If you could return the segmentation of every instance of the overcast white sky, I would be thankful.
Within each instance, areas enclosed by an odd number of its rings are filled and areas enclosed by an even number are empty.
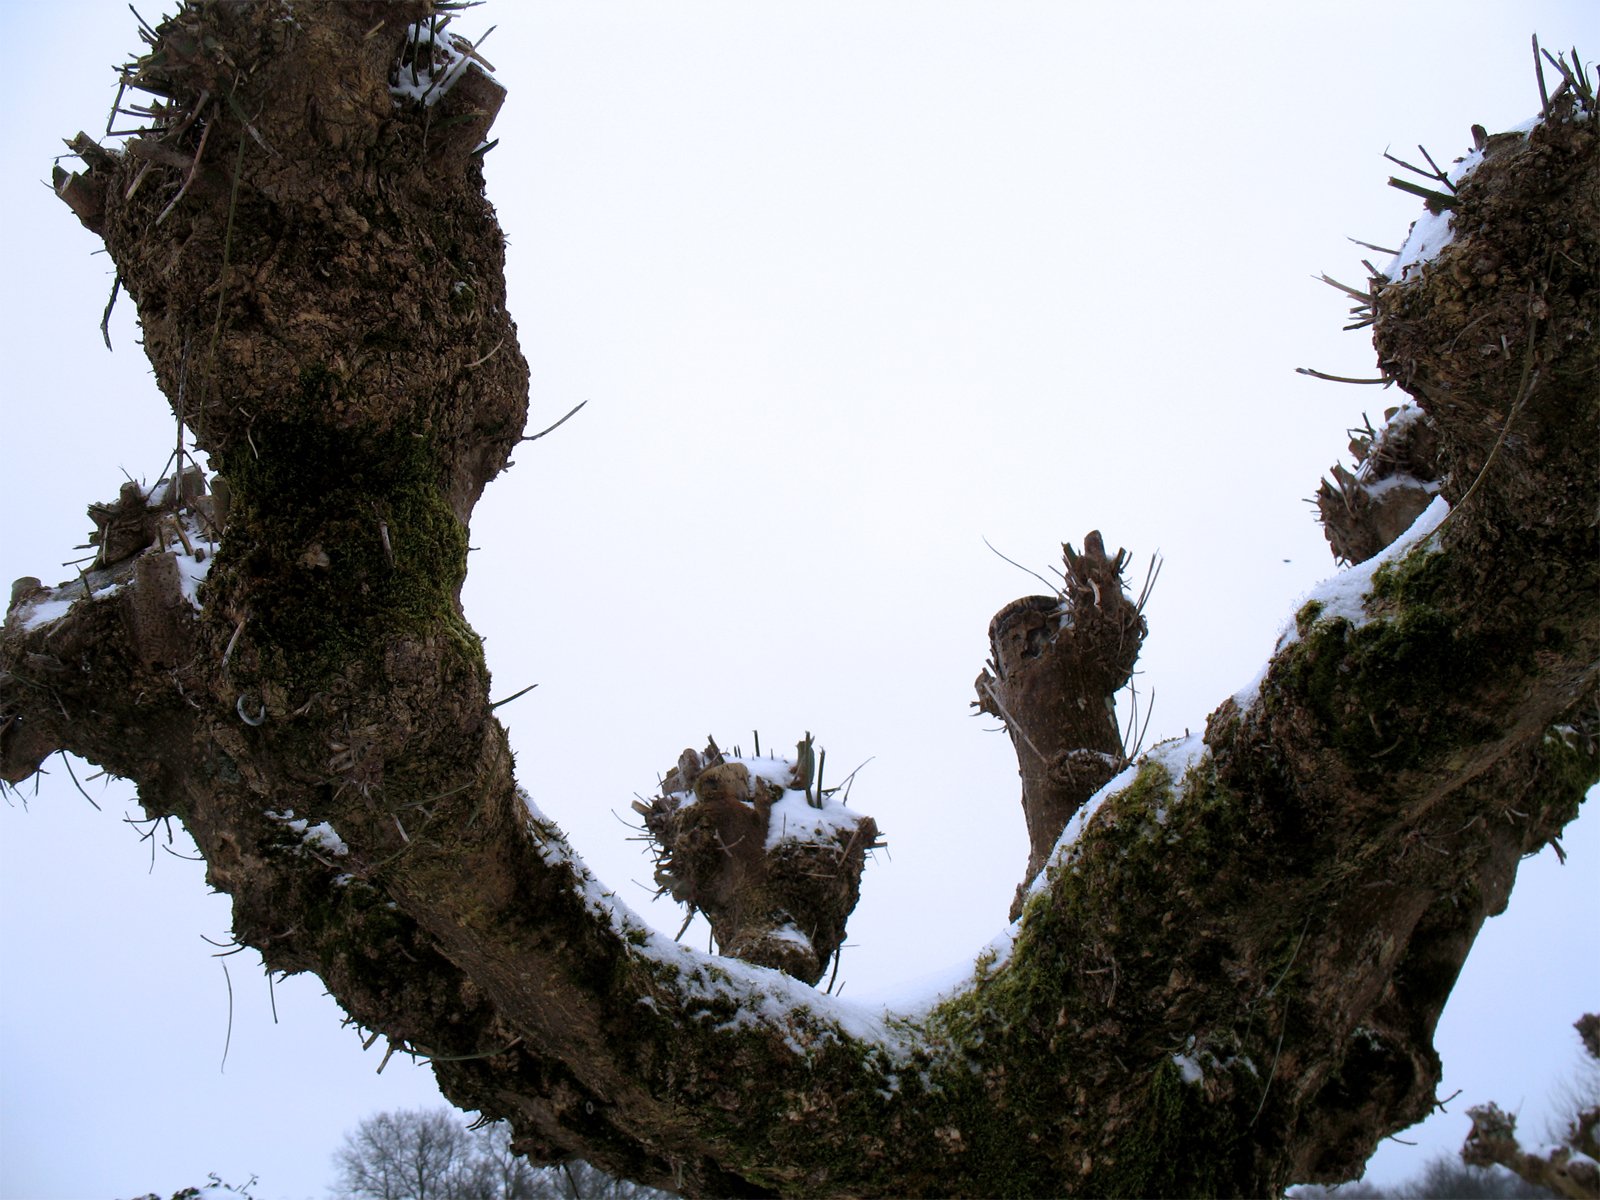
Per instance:
[[[541,685],[506,709],[524,783],[602,876],[638,907],[649,900],[649,866],[622,819],[685,745],[819,738],[839,776],[867,758],[851,802],[876,816],[891,845],[869,868],[842,969],[846,997],[879,994],[968,956],[1001,927],[1027,851],[1009,743],[967,708],[993,611],[1038,583],[989,553],[982,538],[1044,574],[1062,542],[1097,526],[1139,562],[1164,555],[1140,684],[1157,695],[1152,735],[1182,734],[1253,675],[1299,595],[1333,567],[1304,498],[1346,445],[1345,429],[1402,397],[1295,376],[1295,366],[1370,375],[1372,352],[1317,271],[1360,283],[1358,238],[1397,247],[1420,205],[1385,186],[1384,149],[1454,158],[1470,147],[1469,126],[1509,127],[1538,109],[1527,44],[1600,46],[1593,1],[1205,5],[909,2],[492,4],[462,19],[511,92],[488,161],[489,189],[510,238],[511,302],[533,370],[533,429],[589,399],[583,414],[523,453],[478,509],[466,601],[502,694]],[[56,761],[28,801],[0,812],[0,1197],[118,1197],[257,1173],[265,1200],[323,1195],[340,1135],[371,1111],[438,1101],[427,1070],[362,1049],[314,980],[278,982],[275,1022],[256,955],[232,956],[232,1046],[222,1070],[230,994],[208,938],[228,941],[229,903],[205,892],[201,867],[140,843],[128,785],[88,784],[105,811],[93,811]],[[43,181],[65,135],[103,132],[118,63],[136,47],[134,18],[115,0],[76,0],[10,11],[7,120],[0,122],[0,200],[10,237],[0,263],[1,571],[59,579],[89,527],[83,507],[161,469],[173,431],[121,302],[108,355],[97,330],[113,268]],[[1394,1181],[1464,1134],[1466,1105],[1495,1098],[1540,1128],[1546,1094],[1577,1058],[1571,1023],[1600,992],[1594,879],[1600,839],[1592,813],[1571,828],[1565,869],[1548,852],[1525,864],[1510,911],[1486,928],[1439,1031],[1451,1112],[1379,1152],[1368,1177]],[[648,917],[675,930],[677,911],[661,904]]]

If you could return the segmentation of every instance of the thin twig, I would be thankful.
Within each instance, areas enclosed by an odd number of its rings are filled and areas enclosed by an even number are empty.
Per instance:
[[[1436,535],[1456,512],[1461,510],[1476,492],[1499,454],[1514,421],[1524,405],[1537,379],[1537,373],[1533,369],[1534,352],[1538,318],[1531,316],[1522,374],[1517,394],[1495,443],[1469,489],[1445,516],[1435,530]]]
[[[1399,251],[1387,247],[1381,246],[1351,237],[1347,237],[1348,240],[1358,245],[1377,252],[1393,255],[1398,255]]]
[[[100,327],[104,341],[108,351],[112,350],[112,345],[109,333],[109,324],[114,306],[120,290],[121,280],[120,273],[116,273],[110,296],[104,310]]]
[[[1045,756],[1041,753],[1028,736],[1025,730],[1013,720],[1003,704],[989,683],[985,681],[982,686],[999,711],[1007,726],[1008,730],[1013,730],[1033,752],[1041,762],[1047,762]]]
[[[87,801],[98,811],[102,811],[101,806],[92,799],[78,781],[72,768],[66,750],[58,751],[74,784]]]
[[[1397,177],[1390,177],[1387,185],[1424,199],[1429,210],[1436,214],[1455,207],[1457,202],[1453,195],[1425,187]]]
[[[479,358],[465,365],[465,369],[474,369],[486,362],[496,354],[502,347],[505,341],[503,336],[489,351]]]
[[[509,703],[517,699],[535,689],[539,685],[535,683],[524,688],[500,701],[493,702],[488,706],[491,711]]]
[[[993,546],[986,537],[981,538],[987,547],[998,557],[1015,567],[1031,575],[1045,585],[1052,594],[1059,596],[1061,592],[1052,584],[1042,576],[1005,555]]]
[[[197,176],[200,166],[204,148],[210,133],[217,123],[213,120],[206,123],[192,160],[189,172],[179,190],[155,220],[155,225],[160,225],[182,199]]]
[[[1362,379],[1339,376],[1321,372],[1313,369],[1301,367],[1296,369],[1296,373],[1329,381],[1354,384],[1379,384],[1387,386],[1395,382],[1392,378],[1384,377],[1369,379]]]
[[[1428,162],[1434,173],[1434,177],[1438,179],[1454,192],[1458,189],[1449,179],[1448,173],[1441,169],[1423,145],[1419,144],[1418,148]]]
[[[1372,298],[1370,290],[1361,291],[1332,278],[1324,273],[1317,276],[1321,281],[1338,290],[1343,292],[1366,305],[1370,303]]]
[[[543,437],[558,428],[579,411],[588,403],[587,399],[581,402],[552,425],[536,434],[520,438],[519,442],[530,442]]]
[[[1550,115],[1549,98],[1543,73],[1543,68],[1540,49],[1536,32],[1532,37],[1532,48],[1536,69],[1536,74],[1541,100],[1541,112],[1543,119],[1548,120]]]
[[[424,1057],[431,1062],[450,1062],[467,1061],[494,1057],[507,1053],[521,1043],[522,1039],[520,1035],[513,1039],[503,1047],[497,1050],[463,1055],[449,1055],[433,1054],[424,1052]]]
[[[221,961],[227,987],[228,1001],[228,1016],[224,1050],[219,1067],[219,1073],[225,1073],[226,1062],[231,1044],[231,1033],[233,1021],[233,990],[231,984],[231,976],[225,961]]]
[[[1252,1127],[1260,1117],[1275,1074],[1287,1028],[1288,1018],[1288,1007],[1286,1003],[1280,1029],[1280,1033],[1271,1066],[1256,1110],[1251,1123]],[[1267,993],[1269,997],[1273,995],[1287,976],[1297,958],[1309,927],[1310,917],[1308,913],[1290,960]]]

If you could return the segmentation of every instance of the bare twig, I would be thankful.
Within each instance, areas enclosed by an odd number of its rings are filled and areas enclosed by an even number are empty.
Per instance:
[[[1005,555],[992,545],[984,536],[982,539],[987,547],[998,557],[1037,579],[1049,589],[1052,594],[1059,595],[1059,589],[1042,576]]]
[[[1397,250],[1367,242],[1360,239],[1349,237],[1348,240],[1358,245],[1376,252],[1394,255],[1398,255],[1399,251]]]
[[[121,281],[120,272],[114,278],[113,285],[110,296],[104,310],[100,327],[104,341],[108,351],[112,350],[112,344],[109,335],[109,323],[120,289]]]
[[[1049,762],[1028,737],[1026,730],[1013,720],[989,682],[985,680],[982,684],[984,690],[999,711],[1006,724],[1008,730],[1013,730],[1033,752],[1041,762]]]
[[[558,428],[584,407],[588,402],[587,398],[568,412],[556,422],[542,431],[533,435],[521,437],[519,442],[530,442],[543,437]]]
[[[1387,386],[1394,382],[1393,378],[1386,377],[1363,379],[1339,376],[1321,372],[1310,368],[1296,368],[1296,373],[1329,381],[1354,384],[1379,384]]]
[[[84,797],[98,811],[102,811],[101,806],[92,799],[84,789],[74,773],[66,751],[58,751],[75,786]]]
[[[155,224],[161,224],[186,194],[198,174],[205,145],[216,122],[211,121],[206,124],[192,160],[189,171],[177,193],[157,217]]]
[[[465,365],[464,369],[474,369],[482,365],[494,356],[502,347],[505,341],[503,336],[489,351],[479,358]]]
[[[1541,112],[1542,118],[1547,120],[1550,114],[1549,99],[1543,72],[1543,67],[1538,39],[1536,32],[1532,37],[1532,49],[1536,70],[1536,74],[1541,100]]]
[[[1321,281],[1361,302],[1364,306],[1370,303],[1372,298],[1370,289],[1366,290],[1359,290],[1334,279],[1323,272],[1318,277]]]
[[[1388,185],[1424,199],[1431,212],[1438,213],[1454,208],[1456,204],[1456,198],[1451,194],[1439,191],[1395,177],[1390,177]]]
[[[493,702],[489,705],[490,711],[509,703],[533,690],[539,685],[536,683],[522,689],[500,701]]]
[[[224,1049],[221,1061],[219,1065],[219,1073],[225,1073],[226,1062],[231,1044],[231,1035],[233,1020],[233,990],[231,984],[231,977],[226,962],[222,960],[221,965],[224,973],[228,998],[228,1015]]]

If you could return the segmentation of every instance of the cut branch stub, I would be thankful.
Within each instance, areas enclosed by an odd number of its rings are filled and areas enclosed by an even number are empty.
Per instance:
[[[96,528],[88,543],[99,548],[92,562],[78,577],[50,588],[33,576],[14,581],[2,631],[10,647],[5,668],[0,670],[0,780],[15,784],[31,775],[49,755],[68,746],[66,707],[60,696],[66,680],[86,680],[105,645],[115,645],[120,662],[162,678],[194,657],[197,622],[197,588],[210,569],[226,507],[220,495],[209,494],[203,471],[192,465],[148,488],[131,481],[124,484],[116,501],[87,506]],[[29,712],[28,694],[49,697],[50,702]]]
[[[1065,574],[1062,594],[1024,597],[1004,607],[990,624],[992,660],[976,680],[978,710],[1003,720],[1018,757],[1030,843],[1028,867],[1011,913],[1016,918],[1027,883],[1038,873],[1073,813],[1121,767],[1124,753],[1112,697],[1128,682],[1148,627],[1140,608],[1124,591],[1121,572],[1129,559],[1125,549],[1108,556],[1099,531],[1089,532],[1081,553],[1064,543]]]
[[[1439,435],[1431,418],[1414,404],[1386,410],[1384,424],[1375,431],[1369,426],[1354,433],[1349,448],[1358,466],[1354,472],[1336,464],[1332,469],[1332,480],[1322,480],[1315,498],[1320,523],[1336,557],[1354,565],[1372,558],[1407,530],[1440,490]]]
[[[657,883],[679,903],[706,915],[719,948],[727,956],[774,968],[814,986],[844,940],[846,922],[857,902],[867,851],[880,844],[875,821],[833,800],[831,791],[807,797],[809,735],[797,762],[779,758],[728,758],[712,739],[704,753],[686,749],[664,779],[659,797],[634,804],[655,844]]]

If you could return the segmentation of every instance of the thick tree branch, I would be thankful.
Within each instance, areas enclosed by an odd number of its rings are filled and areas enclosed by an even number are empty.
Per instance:
[[[501,240],[474,155],[499,97],[460,42],[419,49],[426,4],[295,3],[186,4],[128,76],[163,98],[143,155],[80,147],[87,169],[57,189],[108,247],[139,310],[157,380],[228,484],[227,526],[191,603],[197,556],[158,536],[56,590],[29,581],[13,595],[0,650],[0,767],[14,780],[63,747],[137,781],[147,813],[181,816],[206,856],[210,883],[235,897],[235,931],[276,969],[316,971],[357,1021],[433,1058],[453,1101],[513,1121],[519,1149],[545,1160],[581,1154],[619,1173],[693,1194],[1159,1194],[1276,1191],[1288,1181],[1348,1178],[1380,1137],[1427,1112],[1438,1075],[1431,1030],[1480,924],[1507,902],[1518,859],[1558,833],[1600,771],[1600,616],[1593,539],[1600,175],[1595,119],[1564,97],[1545,122],[1460,184],[1455,242],[1419,276],[1377,292],[1375,331],[1384,369],[1412,394],[1436,429],[1446,520],[1423,544],[1382,564],[1357,608],[1309,605],[1255,694],[1223,703],[1201,738],[1161,747],[1099,795],[1038,874],[1013,937],[979,963],[970,986],[915,1020],[864,1013],[766,969],[694,954],[649,931],[603,890],[517,788],[479,644],[458,606],[472,505],[522,434],[527,374],[504,303]],[[1060,730],[1005,698],[1007,725],[1055,756]],[[115,512],[142,522],[151,499],[124,497]]]

